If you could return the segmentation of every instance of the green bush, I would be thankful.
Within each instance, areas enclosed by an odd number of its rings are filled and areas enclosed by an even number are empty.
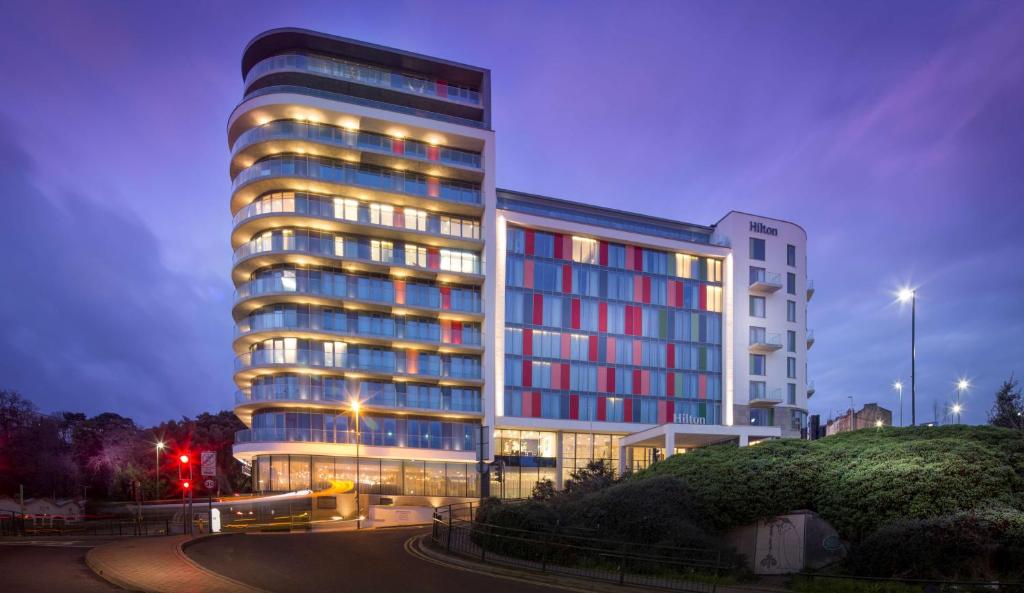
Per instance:
[[[857,542],[883,525],[899,519],[924,519],[969,510],[995,501],[1010,506],[1018,505],[1024,489],[1024,434],[991,427],[948,426],[856,431],[816,441],[780,440],[745,448],[722,446],[700,449],[670,458],[638,474],[638,479],[667,474],[685,479],[693,488],[694,495],[704,502],[716,529],[725,530],[763,518],[798,509],[815,510],[846,538]]]
[[[1024,577],[1024,512],[1004,507],[963,512],[934,518],[896,521],[881,528],[866,538],[852,551],[848,566],[856,573],[868,576],[894,576],[937,579],[987,579],[995,575],[1012,578]]]

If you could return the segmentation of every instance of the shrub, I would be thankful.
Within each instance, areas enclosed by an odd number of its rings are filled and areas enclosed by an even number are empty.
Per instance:
[[[1024,574],[1024,513],[1004,507],[970,511],[924,519],[895,521],[874,532],[855,547],[849,561],[850,568],[858,574],[870,576],[893,576],[936,579],[989,579],[997,576],[1018,578]]]

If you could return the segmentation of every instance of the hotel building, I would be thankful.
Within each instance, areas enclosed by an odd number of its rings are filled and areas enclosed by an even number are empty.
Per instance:
[[[255,492],[321,489],[332,479],[356,479],[363,493],[431,502],[482,495],[528,496],[537,480],[550,479],[560,487],[574,470],[598,458],[623,471],[690,448],[731,441],[743,446],[764,439],[802,436],[810,394],[805,361],[813,340],[805,319],[812,292],[806,271],[806,233],[793,223],[733,211],[709,227],[495,188],[495,135],[491,128],[489,70],[305,30],[277,29],[256,36],[242,57],[243,97],[227,122],[231,162],[235,301],[236,413],[250,428],[236,435],[235,456],[252,464]]]

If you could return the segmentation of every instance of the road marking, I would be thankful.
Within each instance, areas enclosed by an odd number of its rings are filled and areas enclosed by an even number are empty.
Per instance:
[[[500,574],[458,565],[448,563],[440,561],[428,556],[417,550],[413,543],[416,539],[424,537],[425,534],[410,537],[405,542],[404,547],[407,553],[415,557],[430,563],[447,568],[467,572],[488,576],[494,578],[498,578],[526,583],[539,586],[586,593],[592,593],[592,589],[580,588],[567,585],[549,583],[544,581],[509,575]]]

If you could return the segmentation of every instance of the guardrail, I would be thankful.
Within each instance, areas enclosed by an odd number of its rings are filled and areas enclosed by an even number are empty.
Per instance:
[[[112,517],[108,518],[71,520],[60,517],[32,515],[28,514],[24,515],[11,511],[0,511],[0,536],[55,536],[86,535],[139,536],[170,535],[175,525],[170,517],[148,518]]]
[[[715,593],[719,579],[721,552],[717,550],[639,544],[575,535],[558,530],[543,532],[504,527],[475,521],[474,511],[480,507],[472,502],[435,508],[431,535],[433,543],[448,552],[472,558],[483,563],[621,584],[702,593]]]

